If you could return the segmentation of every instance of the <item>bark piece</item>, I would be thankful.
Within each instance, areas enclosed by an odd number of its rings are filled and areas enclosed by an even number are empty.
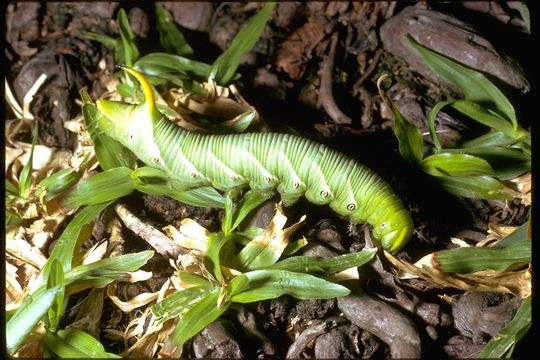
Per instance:
[[[345,316],[355,325],[372,333],[388,344],[393,358],[420,358],[422,353],[420,337],[414,323],[407,317],[393,307],[381,301],[375,299],[366,294],[362,289],[356,287],[352,295],[338,298],[338,306]]]
[[[511,86],[524,92],[530,90],[530,85],[519,66],[510,58],[498,53],[492,44],[469,25],[454,17],[418,6],[409,6],[382,25],[380,32],[381,38],[386,49],[393,54],[402,58],[414,69],[427,78],[433,81],[450,85],[445,79],[431,71],[429,67],[408,43],[405,35],[409,34],[422,45],[472,68],[489,74]]]

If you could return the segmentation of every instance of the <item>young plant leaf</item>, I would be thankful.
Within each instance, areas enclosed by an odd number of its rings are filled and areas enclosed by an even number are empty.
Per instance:
[[[420,164],[420,168],[427,173],[434,176],[463,176],[486,175],[495,175],[494,171],[488,162],[482,158],[467,154],[451,153],[441,153],[426,157]]]
[[[499,271],[503,271],[515,264],[525,264],[531,262],[531,241],[526,240],[517,242],[504,248],[486,247],[464,247],[436,252],[432,258],[436,261],[442,271],[450,273],[454,273],[465,274],[488,269]]]
[[[80,33],[81,37],[90,40],[97,41],[104,45],[105,46],[110,49],[114,49],[115,48],[117,39],[105,34],[101,34],[87,31],[81,31]]]
[[[233,199],[235,194],[234,194],[230,191],[225,194],[225,202],[224,204],[225,214],[222,220],[222,225],[221,227],[224,234],[228,235],[232,233],[232,226],[234,214],[234,203]]]
[[[120,358],[122,357],[112,353],[106,352],[103,345],[96,339],[90,335],[80,330],[73,328],[60,330],[56,333],[49,331],[46,332],[44,339],[45,346],[52,352],[62,358],[116,358]]]
[[[446,149],[442,151],[445,153],[450,153],[454,154],[458,153],[467,154],[483,159],[488,162],[494,171],[493,175],[502,180],[512,179],[522,174],[531,170],[531,157],[520,150],[508,147],[492,146],[487,146],[485,147],[468,148],[458,149]]]
[[[300,273],[312,273],[317,272],[325,275],[329,275],[354,267],[359,267],[369,262],[374,256],[376,252],[376,249],[370,249],[355,253],[351,253],[323,259],[305,256],[297,256],[288,258],[269,266],[265,269],[280,270],[285,270]]]
[[[518,126],[515,111],[511,103],[498,88],[481,73],[433,51],[417,42],[412,36],[407,35],[407,39],[409,43],[422,57],[428,66],[437,74],[442,76],[452,83],[464,93],[465,99],[479,104],[489,109],[493,109],[508,120],[515,130]]]
[[[154,195],[167,195],[174,199],[190,205],[202,207],[224,208],[225,198],[211,186],[207,186],[185,190],[184,185],[176,180],[170,178],[167,173],[159,169],[147,167],[140,167],[132,172],[131,176],[134,184],[135,189],[147,194]]]
[[[254,238],[240,251],[235,260],[236,268],[242,271],[252,270],[272,265],[280,258],[284,250],[287,246],[291,235],[302,223],[305,217],[298,222],[289,227],[284,229],[287,219],[283,213],[280,206],[278,206],[276,213],[270,224],[264,229],[262,233]]]
[[[208,282],[206,286],[196,286],[175,292],[158,303],[152,306],[151,311],[158,319],[159,323],[162,323],[168,320],[179,316],[189,310],[192,306],[200,301],[204,297],[209,294],[212,288]]]
[[[516,125],[511,124],[500,115],[493,111],[475,102],[467,100],[456,100],[451,103],[450,106],[474,120],[495,130],[500,131],[511,138],[518,139],[527,136],[527,132],[516,124]]]
[[[478,355],[479,358],[508,358],[512,356],[512,351],[514,347],[519,341],[528,331],[532,323],[531,297],[529,296],[523,301],[511,322],[506,325],[500,332],[493,337]]]
[[[233,216],[232,221],[231,231],[236,229],[251,211],[256,208],[263,203],[269,198],[269,194],[259,191],[249,190],[242,198],[237,206]]]
[[[166,76],[176,74],[186,75],[198,81],[205,81],[207,80],[211,70],[211,66],[205,63],[189,59],[179,55],[165,53],[155,52],[146,55],[137,60],[134,65],[135,69],[147,75],[160,76]]]
[[[47,282],[47,288],[49,289],[57,287],[61,287],[61,291],[57,295],[55,302],[50,308],[48,312],[49,324],[49,331],[55,332],[58,325],[63,312],[63,308],[65,292],[65,276],[63,271],[62,266],[57,259],[54,259],[51,266],[51,270],[48,277]]]
[[[418,128],[408,121],[394,105],[390,104],[395,120],[394,131],[399,143],[399,152],[403,158],[413,164],[418,164],[422,159],[424,150],[422,134]]]
[[[308,274],[299,273],[283,270],[257,270],[239,275],[232,279],[229,284],[230,295],[233,302],[246,303],[271,299],[276,298],[284,294],[288,294],[298,299],[325,299],[348,295],[350,292],[347,288],[327,281]]]
[[[233,39],[229,47],[216,59],[212,65],[211,75],[219,85],[224,85],[232,80],[239,65],[242,56],[249,52],[255,44],[262,32],[276,5],[274,2],[267,2],[264,6],[258,13],[249,20],[247,24]]]
[[[160,36],[160,44],[166,51],[168,53],[176,54],[182,56],[190,56],[194,54],[193,50],[186,40],[182,32],[178,29],[170,12],[158,3],[155,10],[156,18],[156,27]]]
[[[469,140],[464,141],[460,144],[464,149],[482,147],[490,147],[494,146],[505,147],[510,145],[516,142],[516,139],[507,135],[500,131],[493,130],[485,134],[481,135],[476,138]]]
[[[7,179],[5,179],[5,188],[6,196],[10,196],[17,197],[19,196],[18,188],[12,182]]]
[[[479,175],[477,176],[467,176],[457,177],[453,176],[435,177],[434,178],[441,186],[444,190],[455,195],[466,197],[482,199],[491,199],[510,200],[514,198],[512,190],[507,188],[503,183],[492,177],[487,175]]]
[[[134,62],[138,59],[140,55],[137,47],[135,43],[135,36],[131,29],[127,15],[123,9],[120,9],[118,13],[117,20],[123,48],[123,55],[124,64],[132,68]]]
[[[114,281],[118,281],[133,282],[133,276],[132,272],[137,271],[146,264],[149,259],[154,255],[154,251],[141,251],[141,252],[122,255],[111,258],[102,259],[90,264],[80,265],[67,272],[65,276],[66,292],[68,295],[85,290],[92,287],[102,288]]]
[[[241,133],[246,130],[253,121],[257,115],[257,113],[254,108],[239,115],[233,119],[222,122],[212,129],[212,134],[222,134]]]
[[[218,299],[220,296],[221,288],[216,288],[202,298],[181,317],[174,331],[166,341],[165,348],[171,349],[172,353],[176,353],[177,349],[182,347],[185,342],[197,334],[214,321],[226,311],[230,305],[230,301],[226,301],[219,306],[218,305]]]
[[[58,294],[62,292],[62,286],[56,286],[56,287],[45,289],[41,293],[26,297],[22,304],[16,311],[6,324],[6,345],[8,353],[14,354],[24,341],[30,332],[34,327],[47,312],[54,303]]]
[[[442,101],[436,104],[429,112],[427,116],[427,121],[430,134],[434,145],[436,149],[440,151],[442,148],[441,144],[436,132],[436,125],[435,123],[437,114],[446,106],[450,104],[456,100],[449,100],[447,101]]]
[[[134,184],[131,178],[132,169],[124,167],[113,168],[97,174],[89,178],[72,189],[68,195],[62,200],[62,204],[67,207],[76,208],[85,205],[94,205],[109,201],[113,201],[119,198],[130,194],[135,188]]]
[[[378,79],[377,84],[380,96],[386,105],[391,109],[394,116],[394,131],[399,143],[399,152],[404,159],[415,165],[421,162],[424,155],[424,147],[422,135],[419,129],[407,120],[384,92],[382,87],[382,83],[389,75],[383,75]]]
[[[76,184],[80,179],[83,173],[71,168],[66,168],[58,171],[45,178],[38,184],[38,188],[42,190],[35,192],[39,195],[43,191],[45,192],[44,197],[45,201],[49,201],[56,197]]]
[[[18,192],[20,197],[24,198],[28,195],[28,191],[30,187],[31,183],[32,168],[34,151],[35,145],[37,143],[38,129],[37,123],[35,125],[33,131],[32,144],[29,156],[29,160],[23,167],[20,174],[19,179],[19,187]]]
[[[213,275],[218,282],[222,283],[223,279],[221,268],[221,264],[220,253],[223,246],[229,242],[229,238],[221,232],[217,232],[215,233],[211,233],[208,239],[208,243],[206,252],[204,258],[204,264],[209,273]]]
[[[523,224],[506,237],[502,239],[493,246],[493,248],[504,248],[512,245],[520,241],[531,241],[531,237],[529,232],[530,222],[528,221]]]
[[[64,273],[68,272],[71,268],[71,262],[73,257],[75,246],[83,228],[90,223],[108,206],[112,203],[112,201],[104,203],[89,206],[82,209],[67,226],[62,234],[58,239],[40,275],[43,281],[48,278],[52,265],[52,263],[56,258],[62,266]]]

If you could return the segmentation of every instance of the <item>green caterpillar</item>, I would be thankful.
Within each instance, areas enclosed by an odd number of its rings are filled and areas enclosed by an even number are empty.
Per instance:
[[[412,235],[413,225],[410,215],[388,184],[372,171],[350,158],[323,145],[295,135],[274,133],[251,133],[224,135],[208,135],[189,132],[175,125],[155,108],[155,100],[151,87],[142,74],[132,69],[124,68],[141,83],[146,100],[140,105],[104,100],[97,100],[97,107],[103,116],[99,117],[98,126],[107,134],[128,148],[147,165],[164,170],[188,189],[209,185],[224,191],[247,187],[257,190],[266,191],[277,189],[285,204],[292,204],[302,196],[316,204],[327,204],[338,214],[349,217],[352,222],[366,221],[373,226],[373,236],[386,250],[394,252],[403,247]]]

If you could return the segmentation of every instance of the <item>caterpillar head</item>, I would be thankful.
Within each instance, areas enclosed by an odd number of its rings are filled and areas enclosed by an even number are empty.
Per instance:
[[[404,209],[399,209],[401,210],[391,212],[385,215],[383,220],[375,224],[374,223],[373,236],[377,241],[381,243],[384,249],[390,252],[395,252],[399,250],[408,242],[412,235],[414,226],[409,212]]]
[[[126,67],[122,68],[133,75],[140,83],[146,100],[141,104],[132,104],[124,102],[107,100],[101,99],[96,102],[98,112],[97,119],[98,127],[109,136],[118,141],[131,150],[138,154],[139,158],[146,163],[151,163],[153,159],[159,158],[159,152],[153,142],[153,125],[164,116],[155,108],[155,100],[152,88],[148,82],[141,73]],[[143,149],[148,151],[137,151]]]

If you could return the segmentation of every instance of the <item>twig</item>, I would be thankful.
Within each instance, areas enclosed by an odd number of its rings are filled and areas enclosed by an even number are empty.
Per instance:
[[[23,118],[34,119],[33,115],[30,112],[29,108],[34,96],[45,81],[47,79],[47,75],[43,73],[40,76],[28,91],[25,95],[23,99]]]
[[[358,90],[366,79],[368,78],[375,69],[378,63],[383,52],[384,51],[380,48],[378,49],[377,49],[372,59],[372,61],[366,70],[354,84],[353,87],[353,95],[356,96],[359,90]]]
[[[155,228],[139,219],[122,204],[115,205],[116,212],[122,221],[128,228],[147,242],[160,254],[166,258],[171,258],[176,259],[181,254],[186,254],[187,250],[180,247],[174,243],[171,239]]]
[[[335,102],[332,90],[332,74],[336,47],[338,38],[337,33],[332,34],[329,54],[324,59],[321,66],[321,79],[319,95],[319,103],[336,124],[348,125],[352,123],[351,119],[341,111]]]
[[[328,332],[337,326],[342,324],[346,322],[345,318],[339,317],[332,317],[325,320],[313,320],[312,324],[302,332],[294,342],[289,348],[286,355],[286,358],[300,358],[302,353],[305,349],[313,340],[319,336]]]
[[[17,118],[23,118],[23,111],[14,96],[11,90],[7,81],[6,79],[5,81],[5,93],[6,99],[7,101],[14,113]]]

